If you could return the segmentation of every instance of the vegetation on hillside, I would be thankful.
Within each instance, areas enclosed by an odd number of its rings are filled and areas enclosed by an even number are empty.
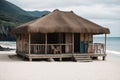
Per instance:
[[[34,14],[34,12],[30,12],[29,14],[29,12],[24,10],[9,2],[5,0],[0,0],[0,41],[6,41],[7,40],[8,41],[15,40],[15,35],[14,37],[12,33],[11,35],[11,30],[17,26],[24,23],[35,19],[38,18],[39,15],[41,15],[41,16],[45,14],[46,14],[46,12],[42,13],[41,12],[37,12],[37,14]]]

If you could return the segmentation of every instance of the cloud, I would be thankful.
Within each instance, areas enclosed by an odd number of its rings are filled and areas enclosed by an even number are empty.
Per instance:
[[[78,1],[72,0],[7,0],[14,3],[24,8],[29,9],[44,9],[48,8],[46,9],[58,7],[60,7],[58,8],[62,7],[60,8],[73,6],[88,5],[98,4],[113,5],[119,5],[120,3],[120,1],[118,0],[83,0],[85,1],[81,0],[76,0]]]
[[[71,11],[71,10],[73,11],[80,16],[81,16],[97,23],[103,26],[110,28],[111,32],[110,36],[120,36],[120,32],[117,30],[120,30],[119,26],[120,24],[120,15],[119,17],[120,9],[120,1],[118,0],[6,0],[9,1],[26,10],[48,10],[53,11],[55,9],[59,9],[64,11],[68,10],[66,11]]]
[[[120,4],[120,1],[118,0],[83,0],[85,1],[81,0],[76,1],[72,0],[7,0],[16,4],[24,9],[29,10],[49,10],[51,11],[55,9],[68,10],[72,10],[76,13],[83,16],[90,18],[97,18],[101,19],[105,18],[110,19],[119,19],[120,17],[119,18],[120,9],[120,5],[116,5],[119,4]]]
[[[74,6],[70,7],[62,8],[64,10],[68,10],[72,9],[73,11],[79,15],[80,15],[87,18],[92,18],[95,19],[93,18],[97,19],[95,18],[100,19],[120,19],[119,14],[120,10],[120,6],[110,6],[106,7],[105,5],[91,5],[85,6],[81,5],[83,6]]]
[[[118,37],[119,36],[120,38],[120,29],[119,24],[120,26],[120,20],[116,20],[102,19],[89,19],[92,21],[102,26],[109,28],[111,33],[110,34],[109,36],[114,36]]]

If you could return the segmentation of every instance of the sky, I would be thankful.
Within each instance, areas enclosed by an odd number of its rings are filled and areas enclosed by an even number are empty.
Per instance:
[[[109,28],[111,33],[107,36],[114,37],[120,37],[120,0],[6,0],[10,2],[11,2],[16,5],[23,9],[28,11],[32,11],[36,10],[41,11],[46,10],[53,11],[54,9],[58,9],[64,11],[72,11],[78,15],[89,20],[94,22],[102,26]]]

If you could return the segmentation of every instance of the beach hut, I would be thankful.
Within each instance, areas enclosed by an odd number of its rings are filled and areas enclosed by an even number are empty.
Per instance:
[[[77,15],[72,11],[69,12],[65,11],[61,11],[57,9],[47,15],[42,17],[42,18],[37,19],[24,24],[17,27],[11,32],[16,35],[16,54],[27,58],[31,61],[33,60],[31,59],[47,59],[51,58],[54,59],[58,59],[61,61],[66,58],[70,58],[71,60],[82,61],[89,61],[93,58],[91,57],[97,57],[102,56],[104,60],[106,56],[106,34],[108,34],[110,33],[109,29],[101,26],[88,20],[81,17]],[[105,42],[103,43],[93,43],[93,35],[98,35],[101,34],[105,34]]]

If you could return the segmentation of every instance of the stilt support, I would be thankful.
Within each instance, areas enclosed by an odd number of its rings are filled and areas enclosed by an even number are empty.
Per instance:
[[[62,58],[60,58],[60,63],[62,60]]]
[[[106,56],[103,56],[103,60],[106,60]]]
[[[30,56],[29,59],[30,63],[32,60],[32,58]]]

